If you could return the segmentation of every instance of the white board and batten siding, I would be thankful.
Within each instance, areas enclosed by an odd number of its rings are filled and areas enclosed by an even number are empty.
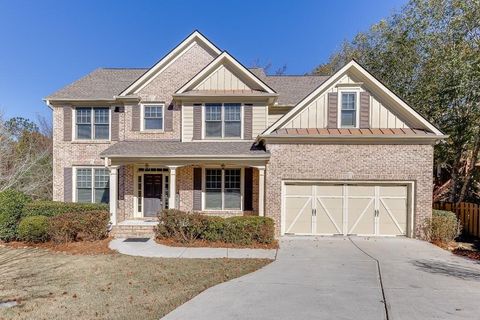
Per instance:
[[[240,79],[231,71],[223,65],[222,65],[208,77],[195,87],[193,90],[251,90],[251,88]]]
[[[254,139],[260,134],[264,131],[266,130],[268,123],[268,110],[267,106],[258,104],[253,104],[252,115],[252,136]]]
[[[290,121],[285,124],[282,128],[326,128],[328,124],[328,92],[338,92],[337,84],[350,84],[355,85],[355,81],[347,75],[346,75],[339,80],[339,81],[323,92],[305,108],[300,112]],[[386,106],[373,95],[370,95],[370,128],[407,128],[409,127]],[[359,91],[365,91],[362,87]]]
[[[184,104],[182,107],[182,122],[181,126],[182,134],[182,141],[192,141],[193,139],[194,117],[193,104],[189,103],[190,104]]]

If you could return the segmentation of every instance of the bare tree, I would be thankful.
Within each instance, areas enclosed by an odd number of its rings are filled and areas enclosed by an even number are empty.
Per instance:
[[[40,132],[37,126],[33,126],[31,121],[27,119],[16,118],[5,121],[2,114],[0,112],[0,191],[12,188],[30,195],[34,198],[51,198],[52,194],[52,139]]]

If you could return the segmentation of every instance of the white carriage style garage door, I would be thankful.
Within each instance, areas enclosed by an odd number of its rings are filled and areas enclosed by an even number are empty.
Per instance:
[[[324,235],[339,234],[346,235],[350,234],[365,235],[407,235],[408,218],[408,186],[396,184],[302,184],[286,183],[283,198],[284,209],[283,232],[287,234],[311,234]]]

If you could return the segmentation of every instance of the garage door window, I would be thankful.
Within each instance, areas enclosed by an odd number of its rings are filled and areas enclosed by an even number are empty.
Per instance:
[[[205,204],[204,206],[206,210],[241,210],[241,169],[213,169],[207,168],[205,171]]]

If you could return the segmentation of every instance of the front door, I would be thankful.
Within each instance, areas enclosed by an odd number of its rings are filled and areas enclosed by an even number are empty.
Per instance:
[[[161,211],[163,207],[162,202],[162,186],[163,174],[144,174],[144,217],[154,217]]]

